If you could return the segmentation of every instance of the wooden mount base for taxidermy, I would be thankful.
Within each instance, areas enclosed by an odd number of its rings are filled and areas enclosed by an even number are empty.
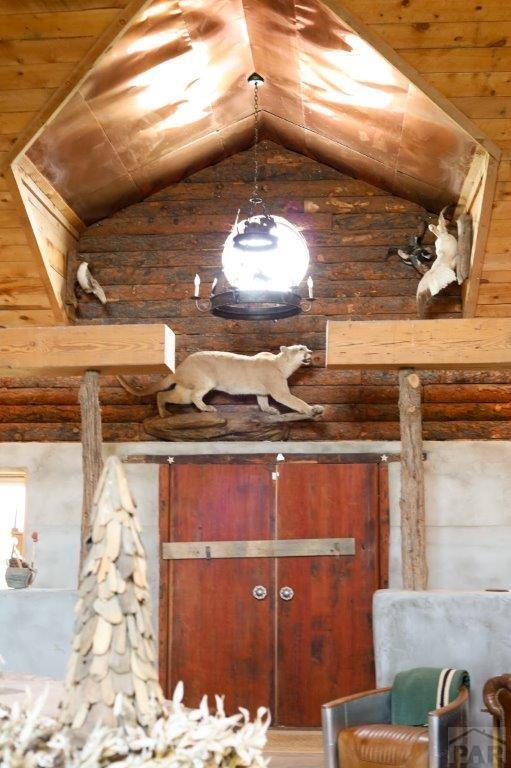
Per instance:
[[[201,412],[179,409],[169,413],[167,417],[152,417],[145,420],[142,425],[149,436],[168,441],[197,441],[218,439],[230,441],[241,440],[270,440],[279,441],[289,439],[290,423],[317,418],[294,412],[278,414],[270,414],[262,412],[256,407],[240,406],[236,408],[231,407],[227,411],[221,408],[216,412]]]

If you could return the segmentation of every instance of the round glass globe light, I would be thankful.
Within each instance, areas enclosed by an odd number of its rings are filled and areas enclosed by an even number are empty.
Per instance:
[[[277,237],[276,247],[266,250],[258,250],[256,246],[245,249],[235,246],[234,239],[239,231],[243,231],[246,220],[239,222],[226,239],[222,256],[223,273],[232,287],[246,291],[288,291],[299,285],[305,276],[309,263],[309,253],[306,241],[297,228],[284,218],[279,216],[272,216],[276,224],[269,232]],[[250,218],[250,221],[262,219],[259,215]]]

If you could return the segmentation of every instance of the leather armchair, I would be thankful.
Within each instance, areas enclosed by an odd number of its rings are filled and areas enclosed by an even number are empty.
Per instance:
[[[449,728],[466,727],[469,691],[463,686],[456,699],[448,705],[429,713],[427,726],[422,727],[391,725],[391,688],[381,688],[344,698],[322,705],[322,719],[325,762],[325,768],[368,768],[376,763],[386,767],[391,765],[395,768],[448,768]]]
[[[495,764],[497,768],[511,768],[511,674],[502,674],[488,680],[485,684],[483,690],[483,699],[487,709],[493,717],[493,722],[501,744],[505,745],[504,749],[497,752]]]

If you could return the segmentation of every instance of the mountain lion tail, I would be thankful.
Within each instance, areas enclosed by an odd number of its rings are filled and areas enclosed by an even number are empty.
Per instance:
[[[175,374],[169,374],[163,379],[145,388],[131,386],[123,376],[117,376],[117,378],[123,388],[130,393],[137,396],[144,396],[168,389],[175,383]]]

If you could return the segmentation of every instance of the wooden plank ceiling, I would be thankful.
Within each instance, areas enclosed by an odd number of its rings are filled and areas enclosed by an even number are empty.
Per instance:
[[[497,197],[491,222],[486,257],[483,266],[475,314],[505,316],[511,314],[511,231],[511,140],[508,136],[511,121],[511,4],[496,0],[452,0],[448,5],[442,0],[343,0],[343,4],[328,0],[327,4],[341,14],[346,7],[393,48],[433,86],[442,93],[503,149],[504,157],[498,170]],[[7,158],[10,148],[39,112],[44,110],[56,89],[65,85],[84,58],[113,25],[128,5],[126,0],[0,0],[0,164]],[[65,321],[62,303],[52,299],[52,290],[66,267],[52,241],[42,261],[35,259],[31,233],[12,196],[12,183],[0,177],[0,325],[25,324],[41,325]],[[45,212],[37,245],[44,251]],[[68,228],[60,240],[65,243],[77,233]],[[59,228],[51,219],[52,229]],[[45,201],[46,212],[51,206]]]

